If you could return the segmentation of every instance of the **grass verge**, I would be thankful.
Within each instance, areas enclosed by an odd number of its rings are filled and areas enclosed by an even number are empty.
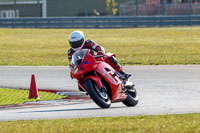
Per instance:
[[[133,65],[138,64],[145,65],[149,65],[184,64],[200,64],[200,27],[170,27],[168,28],[141,28],[119,29],[82,29],[85,34],[87,39],[92,39],[97,43],[105,48],[107,52],[112,52],[116,53],[117,58],[121,64],[126,65],[126,64]],[[0,65],[62,65],[60,66],[66,65],[69,63],[67,59],[67,49],[69,49],[68,36],[74,29],[0,29]]]
[[[40,100],[52,100],[61,99],[65,97],[67,96],[65,96],[57,95],[52,93],[44,92],[39,91],[39,97],[41,98],[37,99],[30,99],[28,98],[29,94],[29,90],[22,90],[12,89],[0,88],[0,105],[16,104],[20,104],[26,102],[34,102]]]
[[[68,133],[72,132],[75,133],[82,132],[95,133],[99,132],[104,133],[108,132],[127,133],[200,133],[200,114],[182,114],[180,115],[172,115],[150,116],[142,116],[120,117],[98,118],[88,118],[68,119],[46,120],[23,121],[16,121],[0,122],[1,133],[13,132],[18,133],[24,132],[31,133],[39,133],[37,132],[44,133],[62,133],[66,132]]]

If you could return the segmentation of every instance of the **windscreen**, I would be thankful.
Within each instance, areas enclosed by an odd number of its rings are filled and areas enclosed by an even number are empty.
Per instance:
[[[82,49],[78,51],[73,54],[72,58],[72,62],[71,63],[75,65],[80,65],[82,61],[83,60],[86,53],[88,49]]]

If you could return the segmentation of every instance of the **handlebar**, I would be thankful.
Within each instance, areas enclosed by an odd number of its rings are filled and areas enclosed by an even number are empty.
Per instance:
[[[94,55],[94,58],[103,57],[103,58],[108,56],[105,54],[102,55]]]
[[[103,57],[105,56],[103,55],[94,55],[94,58]]]

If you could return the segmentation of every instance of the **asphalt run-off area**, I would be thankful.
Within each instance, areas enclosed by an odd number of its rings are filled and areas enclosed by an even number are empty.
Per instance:
[[[44,100],[42,104],[32,104],[32,106],[24,106],[16,108],[6,108],[0,109],[0,121],[13,120],[45,119],[64,118],[96,117],[115,116],[124,116],[158,114],[169,114],[192,113],[200,113],[200,65],[164,65],[152,66],[146,65],[148,66],[125,66],[123,67],[126,72],[132,74],[131,80],[136,86],[139,98],[139,104],[135,107],[127,107],[121,103],[113,103],[109,109],[101,109],[92,101],[88,99],[82,99],[62,100],[51,102]],[[50,66],[44,67],[36,66],[0,66],[0,88],[19,88],[28,89],[30,86],[31,75],[34,74],[35,76],[38,89],[59,90],[70,92],[74,94],[80,94],[78,91],[76,80],[72,80],[69,75],[69,68],[65,66],[56,66],[58,67]]]

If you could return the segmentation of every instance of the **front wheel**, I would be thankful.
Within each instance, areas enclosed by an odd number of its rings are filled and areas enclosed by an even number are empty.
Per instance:
[[[126,105],[127,106],[136,106],[138,102],[138,97],[136,89],[134,88],[135,89],[128,90],[124,93],[128,96],[127,97],[122,103]]]
[[[109,95],[107,89],[103,83],[102,82],[102,87],[100,88],[99,89],[97,85],[94,81],[90,79],[89,79],[85,81],[84,85],[87,91],[91,98],[99,107],[104,108],[109,108],[111,104],[110,96]]]

